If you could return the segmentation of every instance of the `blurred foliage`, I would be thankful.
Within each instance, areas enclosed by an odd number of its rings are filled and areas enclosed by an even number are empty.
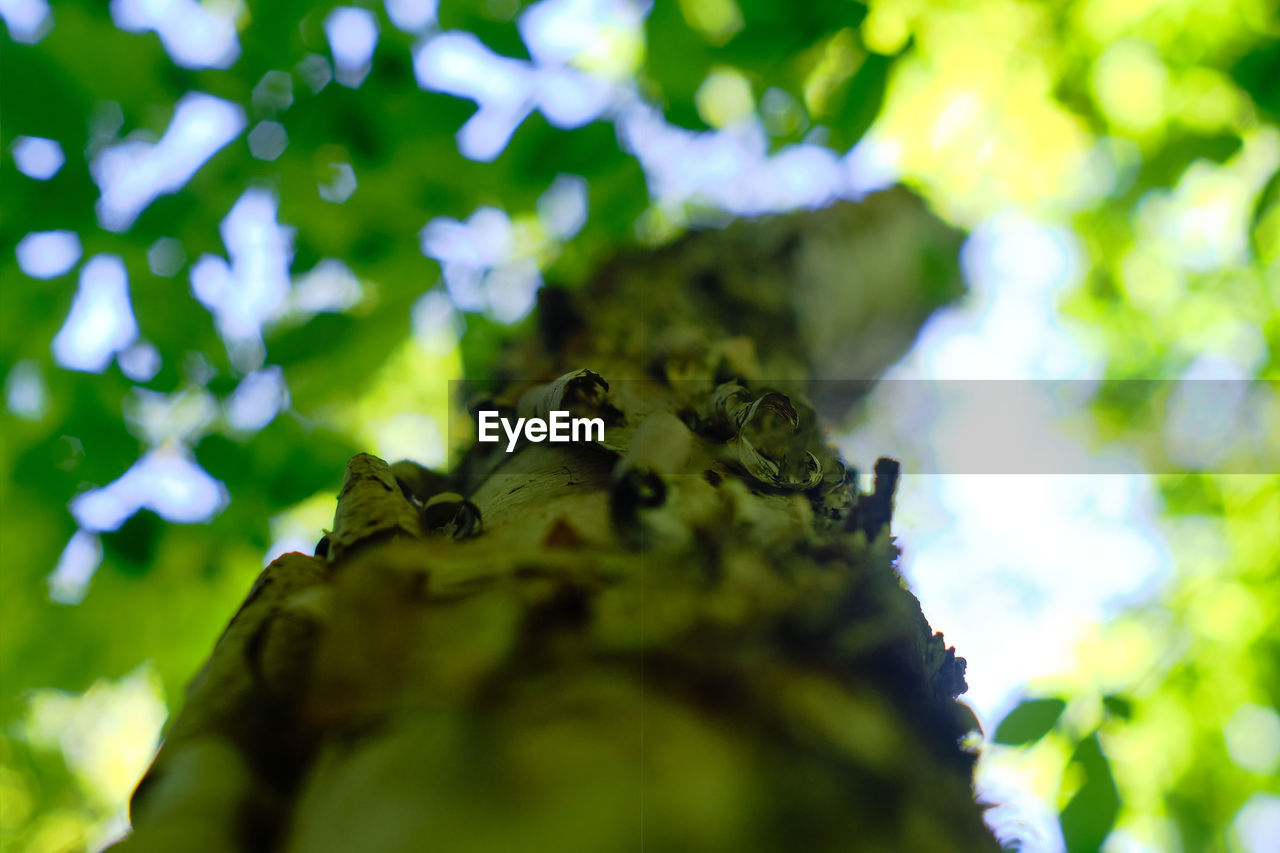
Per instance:
[[[992,738],[995,743],[1000,744],[1018,746],[1034,743],[1046,735],[1053,727],[1058,720],[1066,706],[1065,702],[1060,698],[1026,699],[1002,719]]]
[[[412,52],[440,30],[469,30],[498,55],[530,61],[518,21],[525,2],[442,2],[437,23],[402,32],[381,3],[359,3],[377,16],[377,46],[361,83],[323,82],[333,69],[323,24],[336,4],[288,1],[190,4],[234,21],[240,56],[225,69],[172,62],[156,32],[124,32],[111,18],[124,4],[61,0],[44,35],[0,42],[1,244],[13,248],[30,232],[73,231],[85,260],[106,253],[123,259],[140,336],[159,354],[154,376],[124,371],[118,358],[98,373],[60,368],[49,348],[72,306],[82,262],[42,281],[24,275],[12,250],[1,255],[0,367],[8,402],[1,433],[0,716],[0,835],[10,849],[70,850],[111,834],[151,730],[90,728],[71,708],[52,734],[36,710],[114,692],[146,707],[171,709],[272,546],[314,531],[355,448],[443,459],[448,416],[440,382],[486,361],[513,319],[481,303],[462,313],[435,307],[432,330],[413,334],[423,293],[442,293],[440,264],[423,254],[421,230],[435,216],[464,220],[486,206],[505,210],[517,242],[551,279],[573,280],[615,245],[673,233],[701,204],[660,204],[608,115],[567,128],[534,111],[489,162],[464,157],[456,140],[474,102],[419,86]],[[569,64],[659,106],[670,124],[701,131],[760,120],[774,152],[801,142],[876,155],[955,223],[970,227],[1005,209],[1073,229],[1086,259],[1083,285],[1062,305],[1063,317],[1104,355],[1108,380],[1178,377],[1211,353],[1246,377],[1276,377],[1280,348],[1280,33],[1275,0],[1026,2],[683,0],[656,4],[634,31],[611,23]],[[1255,792],[1280,793],[1276,770],[1231,746],[1263,737],[1280,701],[1279,483],[1275,476],[1215,476],[1209,468],[1161,478],[1177,573],[1153,599],[1104,627],[1071,672],[997,726],[991,761],[1020,761],[1031,788],[1058,807],[1068,849],[1094,850],[1111,831],[1149,849],[1240,849],[1230,822]],[[267,188],[292,236],[287,262],[295,283],[339,258],[359,283],[360,299],[341,308],[280,310],[265,324],[259,362],[282,367],[289,403],[266,426],[237,427],[230,406],[255,362],[224,337],[189,285],[197,262],[229,253],[221,226],[248,188]],[[207,523],[175,524],[146,509],[96,538],[103,553],[77,604],[52,599],[49,577],[78,527],[68,507],[77,496],[116,481],[148,451],[194,461],[223,485],[228,501]],[[187,93],[204,92],[239,106],[247,128],[122,229],[103,228],[100,212],[103,153],[162,137]],[[1161,406],[1116,390],[1104,384],[1095,413],[1106,436],[1136,446],[1160,424]],[[561,173],[586,179],[588,217],[572,240],[552,237],[537,204]],[[66,162],[48,181],[18,171],[16,138],[56,140]],[[279,122],[288,144],[275,160],[254,157],[249,139],[262,122]],[[120,744],[116,773],[90,773],[84,751],[88,742]],[[358,186],[342,203],[320,197],[337,164],[349,164]]]

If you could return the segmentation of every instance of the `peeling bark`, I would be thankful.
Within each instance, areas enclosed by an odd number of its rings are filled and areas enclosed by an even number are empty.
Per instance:
[[[934,281],[917,259],[955,251],[957,240],[903,192],[855,205],[695,234],[666,249],[619,258],[581,290],[543,295],[543,335],[511,347],[499,367],[492,405],[539,416],[557,408],[606,420],[605,440],[582,444],[475,445],[449,475],[362,454],[350,460],[332,531],[313,557],[287,554],[268,567],[220,640],[133,801],[134,833],[124,850],[398,851],[403,850],[997,850],[971,794],[972,753],[960,744],[976,723],[955,697],[964,691],[964,663],[930,627],[897,573],[889,529],[896,462],[877,463],[875,492],[861,495],[803,390],[813,377],[869,380],[905,349],[934,302],[918,290]],[[821,409],[835,416],[855,393],[843,385]],[[830,333],[843,311],[851,341]],[[865,252],[869,233],[883,254]]]

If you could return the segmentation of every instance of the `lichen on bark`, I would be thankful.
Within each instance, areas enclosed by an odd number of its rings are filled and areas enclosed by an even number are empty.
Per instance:
[[[906,347],[933,305],[956,290],[919,259],[955,253],[956,238],[903,192],[848,206],[698,233],[664,249],[621,256],[579,290],[546,292],[541,336],[513,343],[498,364],[484,405],[532,414],[563,408],[606,421],[604,440],[575,444],[474,445],[447,474],[360,454],[349,463],[333,526],[316,556],[285,555],[266,569],[212,654],[133,802],[134,832],[123,848],[141,850],[950,850],[996,850],[971,793],[973,754],[961,745],[974,720],[962,704],[964,662],[933,632],[897,572],[889,524],[896,465],[883,459],[869,494],[827,442],[823,421],[848,401],[828,391],[817,409],[804,390],[812,377],[868,382]],[[846,316],[848,339],[832,334],[822,309]]]

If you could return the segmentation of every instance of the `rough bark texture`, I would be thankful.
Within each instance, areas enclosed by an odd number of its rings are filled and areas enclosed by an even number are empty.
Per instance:
[[[561,409],[606,420],[605,440],[588,444],[475,445],[448,476],[362,454],[349,463],[333,527],[313,556],[286,554],[265,570],[214,650],[131,805],[135,832],[122,846],[137,851],[848,850],[996,850],[970,790],[973,754],[960,746],[974,719],[954,698],[964,690],[964,664],[929,626],[896,572],[888,526],[896,463],[879,462],[875,492],[862,495],[824,436],[802,383],[813,378],[869,379],[908,345],[935,298],[917,289],[939,275],[920,265],[954,253],[958,241],[905,194],[895,192],[855,205],[697,234],[661,251],[619,258],[581,290],[543,293],[540,337],[509,349],[483,406],[526,415]],[[823,393],[827,413],[838,413],[841,394]]]

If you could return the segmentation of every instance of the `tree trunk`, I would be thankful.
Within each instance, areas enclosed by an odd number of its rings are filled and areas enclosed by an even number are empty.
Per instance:
[[[478,407],[513,417],[544,416],[553,409],[605,420],[604,439],[566,443],[474,444],[448,476],[362,454],[349,462],[332,529],[312,556],[286,554],[264,570],[218,643],[132,802],[134,833],[121,848],[140,851],[837,850],[997,850],[971,793],[973,716],[954,698],[964,690],[964,662],[931,630],[896,571],[888,524],[897,463],[877,462],[875,491],[864,495],[823,436],[818,410],[835,417],[911,341],[928,311],[957,287],[950,270],[958,240],[903,191],[851,205],[693,234],[666,248],[617,258],[580,290],[543,290],[539,336],[507,348]]]

